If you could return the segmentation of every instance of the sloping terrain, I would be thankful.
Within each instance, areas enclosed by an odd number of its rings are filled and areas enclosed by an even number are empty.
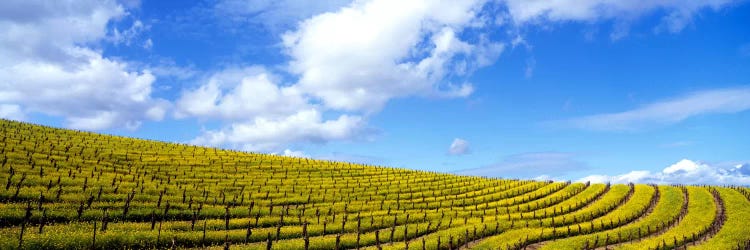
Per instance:
[[[696,248],[701,249],[750,249],[750,189],[743,187],[625,185],[549,182],[474,177],[327,161],[240,152],[96,134],[2,120],[0,126],[0,249],[85,249],[200,248],[261,249],[460,249],[593,249],[597,248],[650,249]]]

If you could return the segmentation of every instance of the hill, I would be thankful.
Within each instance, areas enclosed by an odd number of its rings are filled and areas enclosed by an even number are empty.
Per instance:
[[[745,225],[750,215],[750,190],[744,187],[684,186],[633,184],[627,185],[551,182],[473,177],[357,164],[241,152],[97,134],[1,120],[0,131],[0,249],[86,249],[199,248],[262,249],[439,249],[592,249],[596,248],[651,249],[693,248],[700,249],[750,249],[750,229]]]

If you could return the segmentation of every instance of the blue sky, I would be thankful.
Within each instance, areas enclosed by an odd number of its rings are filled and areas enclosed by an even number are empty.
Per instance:
[[[174,142],[463,174],[520,178],[630,182],[750,184],[750,28],[750,5],[743,1],[724,0],[620,2],[598,0],[576,1],[468,0],[456,1],[397,1],[385,0],[337,1],[252,0],[166,1],[2,1],[0,8],[0,90],[0,117],[62,127]]]

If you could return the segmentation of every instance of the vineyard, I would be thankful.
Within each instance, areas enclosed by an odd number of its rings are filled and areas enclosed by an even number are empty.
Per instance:
[[[147,249],[160,248],[267,249],[638,249],[750,249],[750,190],[746,187],[693,186],[635,184],[599,184],[486,178],[234,151],[97,134],[2,120],[0,152],[0,249]]]

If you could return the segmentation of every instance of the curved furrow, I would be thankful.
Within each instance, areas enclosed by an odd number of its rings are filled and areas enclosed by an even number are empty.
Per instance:
[[[436,195],[434,196],[428,196],[434,198],[429,200],[425,198],[425,202],[440,202],[454,200],[464,197],[467,193],[471,193],[483,189],[490,189],[497,190],[497,187],[486,187],[482,184],[468,182],[472,185],[465,185],[464,182],[457,181],[447,185],[443,185],[443,188],[438,188],[439,192],[435,194],[435,189],[430,189],[429,185],[420,185],[419,190],[426,190],[421,193]],[[411,192],[406,192],[402,189],[397,188],[392,192],[390,190],[377,191],[369,197],[376,197],[375,203],[380,202],[387,203],[389,208],[398,202],[401,203],[418,204],[421,198],[414,198],[415,193]],[[350,203],[350,201],[336,201],[330,202],[315,203],[316,206],[327,207],[335,206],[342,204]],[[508,188],[515,188],[526,185],[534,185],[534,182],[528,182],[514,181],[510,183],[506,183]],[[383,182],[385,183],[368,184],[376,187],[383,186],[388,187],[397,185],[390,182]],[[336,189],[336,186],[331,186],[330,189]],[[471,190],[470,186],[476,188]],[[498,191],[505,191],[503,188]],[[364,205],[364,207],[373,207]]]
[[[520,216],[516,208],[524,205],[528,208],[532,208],[536,209],[554,205],[563,200],[557,198],[565,198],[577,195],[590,188],[581,183],[569,184],[559,183],[565,187],[561,189],[553,194],[546,196],[546,198],[519,204],[515,204],[516,207],[506,207],[502,210],[497,207],[493,209],[488,208],[472,210],[464,209],[456,209],[452,207],[448,208],[439,208],[432,211],[444,213],[447,211],[454,218],[474,218],[478,217],[482,221],[487,218],[494,217],[493,220],[498,220],[500,216],[505,216],[509,213],[512,217],[516,217]],[[424,212],[424,209],[414,210],[410,209],[399,212],[404,213],[415,213],[419,214]]]
[[[724,201],[721,196],[718,190],[714,188],[710,188],[716,208],[716,213],[714,216],[714,220],[706,231],[702,233],[696,238],[695,236],[690,238],[683,236],[683,241],[679,243],[675,242],[675,248],[678,248],[692,244],[692,245],[696,245],[706,241],[711,238],[721,230],[726,220],[725,212],[726,208]]]
[[[583,192],[582,191],[571,197],[577,198],[581,198],[585,200],[597,200],[605,193],[609,193],[609,185],[600,185],[589,185]],[[506,226],[504,227],[496,228],[490,232],[481,233],[482,238],[486,236],[491,235],[497,232],[504,231],[505,229],[513,227],[515,220],[508,220],[503,216],[499,217],[500,221],[494,221],[498,218],[492,218],[477,226],[483,228],[487,223],[492,222],[496,223],[489,225],[497,225],[499,223]],[[420,237],[411,240],[412,243],[417,242],[415,243],[421,242],[422,238],[427,238],[427,241],[435,241],[436,238],[447,238],[450,236],[449,232],[454,229],[448,229],[436,232]],[[510,213],[509,218],[520,218],[521,213]],[[396,246],[406,246],[402,243],[397,243]]]
[[[499,188],[496,186],[485,186],[481,184],[468,182],[478,189],[467,189],[471,186],[463,185],[456,185],[455,187],[447,188],[437,188],[441,192],[436,196],[425,196],[425,202],[440,202],[453,200],[473,198],[479,196],[498,193],[526,186],[531,186],[538,185],[538,182],[520,181],[512,181],[507,183]],[[436,188],[424,184],[428,183],[419,183],[420,189],[426,190],[422,193],[434,195]],[[401,201],[406,202],[420,203],[422,198],[423,197],[412,197],[410,198],[404,197]],[[427,200],[426,197],[432,197],[432,200]],[[459,192],[452,192],[454,188]],[[389,193],[395,196],[397,193]]]
[[[438,230],[419,236],[413,238],[409,238],[408,242],[413,246],[420,244],[422,241],[437,244],[437,239],[439,238],[443,239],[444,246],[447,247],[450,241],[451,235],[453,235],[457,232],[462,232],[465,234],[467,229],[473,233],[469,234],[472,239],[482,237],[496,233],[496,232],[505,230],[509,228],[513,225],[514,221],[505,221],[503,217],[496,218],[490,217],[482,222],[475,219],[469,221],[469,223],[457,223],[458,227],[449,227]],[[406,242],[396,242],[394,243],[386,243],[381,246],[385,249],[402,249],[406,246]],[[590,185],[588,191],[598,197],[600,193]],[[454,246],[458,246],[466,243],[465,241],[459,242],[457,236]],[[475,228],[483,229],[477,235],[473,234]],[[514,218],[518,216],[518,214],[512,214]],[[608,190],[606,187],[601,190]],[[495,219],[500,219],[500,221],[495,221]],[[595,188],[598,185],[594,185]],[[601,187],[605,187],[603,184]]]
[[[457,224],[457,227],[450,227],[414,238],[410,239],[409,242],[413,245],[419,244],[423,241],[437,243],[437,238],[445,238],[445,240],[449,240],[451,233],[457,230],[460,231],[467,229],[463,224]],[[486,225],[490,229],[481,233],[482,237],[496,233],[496,232],[504,230],[510,227],[512,222],[505,221],[503,217],[498,218],[490,217],[483,222],[479,221],[478,228],[484,228]],[[585,190],[593,196],[597,196],[601,193],[594,187],[602,187],[602,190],[609,190],[603,185],[600,186],[596,185],[590,185]],[[398,242],[396,243],[392,243],[384,244],[384,247],[389,247],[395,249],[403,248],[406,244],[405,242]],[[579,197],[584,192],[578,192],[574,197]],[[511,214],[514,218],[520,216],[517,212],[516,214]],[[476,235],[472,234],[472,238]],[[498,221],[495,219],[501,219]],[[442,242],[448,244],[444,241]]]
[[[283,231],[287,233],[282,233],[282,235],[280,238],[285,239],[283,238],[288,238],[287,234],[292,233],[290,234],[295,234],[295,230],[296,230],[297,234],[301,231],[301,227],[290,227],[286,225],[288,224],[284,224],[284,226]],[[180,237],[179,235],[182,234],[178,231],[176,232],[172,232],[165,229],[163,233],[164,233],[165,237],[167,236],[165,235],[173,235],[169,237]],[[256,236],[257,236],[259,232],[261,234],[266,231],[271,231],[274,229],[272,228],[260,228],[253,230],[256,231]],[[234,221],[232,222],[233,226],[226,232],[231,232],[233,236],[238,232],[242,233],[241,232],[244,230],[234,230],[231,228],[235,228],[234,224],[238,224]],[[216,237],[209,237],[208,241],[202,241],[202,243],[216,243]],[[190,246],[191,244],[195,244],[195,242],[193,241],[188,241],[188,243],[181,243],[177,245],[186,246]],[[396,224],[397,228],[399,228],[404,225],[400,224]],[[108,238],[106,237],[100,237],[100,240],[105,240]],[[54,226],[50,227],[47,228],[54,230]],[[314,230],[311,229],[311,233],[314,235]],[[322,238],[329,237],[324,235],[325,236],[321,236]],[[426,230],[422,232],[430,231],[431,230]],[[329,230],[325,230],[329,232],[331,228],[330,227]],[[143,229],[143,225],[142,224],[141,229]],[[365,231],[365,233],[363,236],[367,235]],[[35,237],[32,235],[28,237]],[[232,236],[233,239],[237,237]],[[209,232],[209,235],[213,234]],[[245,222],[240,222],[241,224]],[[217,228],[213,228],[212,230],[213,230]],[[84,229],[84,234],[86,234]],[[289,231],[289,230],[293,230],[294,231]],[[120,225],[124,225],[126,224],[122,224]],[[311,225],[311,227],[313,226],[315,225]],[[450,227],[450,225],[447,226]],[[268,218],[263,218],[266,219]],[[346,224],[349,225],[351,224]],[[115,228],[117,227],[112,227]],[[289,239],[292,240],[294,239]],[[157,244],[159,243],[154,243]]]
[[[144,201],[142,196],[136,196],[134,201],[138,201],[140,205],[131,209],[126,219],[121,218],[123,203],[109,202],[106,195],[99,200],[99,198],[89,205],[85,206],[85,212],[80,217],[76,218],[75,211],[81,201],[77,203],[69,202],[59,202],[51,205],[40,202],[40,206],[44,205],[50,212],[47,216],[47,222],[51,223],[77,221],[92,221],[101,218],[103,209],[107,209],[111,218],[123,221],[141,222],[150,220],[152,210],[158,213],[164,210],[164,204],[171,202],[166,199],[161,203],[161,207],[158,206],[156,201]],[[9,203],[4,207],[5,213],[0,214],[0,220],[4,226],[9,226],[18,225],[23,215],[26,205]],[[192,209],[188,209],[188,205],[184,201],[172,200],[169,216],[173,220],[190,220],[199,204],[195,203]],[[200,217],[217,219],[224,217],[225,205],[214,205],[206,204],[205,206],[201,204],[204,212]],[[244,209],[239,208],[232,210],[239,210],[231,213],[231,218],[242,218],[248,215],[243,213]],[[262,207],[259,203],[255,211],[265,216],[268,212],[268,208]],[[360,212],[350,208],[345,211],[354,214]],[[328,210],[338,206],[334,204],[328,204]],[[277,209],[281,209],[279,204],[274,204]],[[345,207],[345,203],[341,202],[341,207]],[[92,211],[97,213],[91,213],[87,211]],[[369,209],[368,211],[378,211]]]
[[[481,202],[465,205],[453,206],[452,208],[460,210],[487,210],[490,208],[510,206],[525,203],[532,202],[543,198],[553,194],[561,190],[570,185],[569,181],[564,183],[560,182],[558,183],[552,183],[549,185],[542,186],[534,190],[514,196],[490,200],[482,200]]]
[[[511,209],[507,207],[505,211],[496,209],[494,210],[490,209],[477,211],[472,210],[466,211],[461,211],[444,209],[432,210],[443,215],[448,215],[448,217],[460,218],[475,217],[481,214],[480,221],[486,219],[489,221],[493,221],[506,218],[519,218],[522,212],[512,212],[519,209]],[[584,186],[584,184],[577,183],[568,186],[566,189],[572,189],[564,195],[559,196],[563,198],[576,197],[587,199],[585,197],[598,195],[602,192],[596,187],[604,187],[604,185],[599,186],[597,185]],[[546,202],[534,204],[534,208],[542,209],[546,206],[552,206],[558,203],[555,202],[563,201],[555,199],[555,201]],[[399,212],[403,213],[421,213],[426,210],[407,210]],[[576,187],[578,185],[586,187],[580,190]],[[524,205],[530,205],[527,207],[532,207],[529,203]],[[518,204],[517,207],[525,204]]]
[[[416,246],[425,242],[429,245],[432,244],[436,245],[438,243],[438,239],[443,239],[441,245],[448,248],[450,244],[455,247],[467,243],[464,241],[459,242],[459,237],[456,237],[455,242],[451,244],[450,238],[458,232],[464,232],[460,235],[467,235],[472,239],[482,237],[504,230],[511,227],[511,222],[504,221],[502,217],[500,217],[501,221],[494,221],[499,218],[490,217],[483,222],[474,220],[469,220],[469,223],[459,223],[457,227],[449,227],[445,228],[419,236],[412,238],[405,242],[400,241],[392,243],[386,243],[382,245],[382,249],[403,249],[406,245],[407,241],[412,246]],[[595,191],[594,194],[597,194],[596,189],[590,188],[590,186],[585,190]],[[375,247],[371,246],[369,248],[375,249]],[[475,233],[475,230],[479,230],[480,231]],[[580,195],[580,192],[575,193]]]
[[[408,200],[390,200],[387,202],[383,201],[382,203],[375,202],[375,204],[368,206],[367,202],[360,207],[365,207],[370,209],[347,209],[347,213],[353,214],[364,211],[373,211],[388,210],[392,209],[397,210],[403,210],[408,209],[413,210],[417,209],[422,210],[429,209],[442,208],[450,200],[452,205],[454,201],[459,200],[463,202],[466,201],[456,197],[460,195],[466,194],[466,193],[447,195],[438,194],[442,196],[435,196],[435,198],[442,198],[437,201],[437,199],[427,200],[426,198],[424,203],[418,200],[417,202],[411,202]],[[511,190],[500,190],[497,192],[510,194],[514,192],[520,193],[517,189],[530,189],[530,187],[535,187],[541,184],[535,182],[529,182],[518,186],[512,187]],[[341,202],[340,206],[345,206],[350,202]],[[332,206],[323,206],[327,208]],[[378,208],[378,204],[380,204],[380,208]]]
[[[479,195],[467,197],[468,194],[474,192],[474,190],[467,190],[467,192],[450,194],[449,195],[439,194],[441,196],[433,196],[435,199],[426,199],[423,201],[419,198],[395,201],[391,200],[387,203],[389,204],[385,209],[392,207],[396,209],[401,209],[400,206],[396,207],[391,204],[404,204],[404,206],[409,206],[408,209],[432,209],[446,207],[449,203],[451,206],[456,205],[467,205],[466,199],[481,196]],[[494,193],[484,194],[489,196],[498,195],[507,197],[510,196],[521,196],[527,192],[529,192],[546,185],[548,183],[536,182],[517,182],[521,185],[512,186],[508,189],[501,189]],[[461,204],[454,202],[459,200]],[[474,203],[468,203],[472,205]]]
[[[615,185],[611,192],[622,186],[628,187],[625,197],[621,199],[616,199],[618,205],[611,209],[606,209],[611,206],[600,207],[596,209],[597,213],[591,213],[585,216],[581,221],[587,221],[582,223],[576,223],[572,228],[565,219],[562,223],[551,222],[554,227],[545,226],[541,227],[534,225],[530,227],[525,227],[515,228],[494,236],[487,237],[471,245],[471,249],[493,249],[504,244],[512,248],[520,248],[528,245],[546,240],[565,236],[576,235],[586,231],[603,230],[623,223],[627,223],[627,218],[634,218],[648,208],[648,203],[644,204],[639,204],[642,199],[649,200],[653,197],[655,192],[654,188],[643,185],[635,186]],[[628,214],[625,221],[621,218],[622,214]],[[578,218],[572,221],[579,221]],[[631,199],[634,195],[636,199]],[[614,219],[618,219],[616,223]]]
[[[735,189],[723,188],[717,188],[720,196],[724,203],[726,219],[721,229],[711,238],[701,242],[697,246],[687,245],[691,249],[746,249],[750,248],[750,228],[747,224],[747,219],[750,218],[750,197],[744,195]]]
[[[302,230],[300,226],[289,226],[286,222],[280,233],[279,239],[285,239],[288,241],[295,241],[294,235],[299,235]],[[208,232],[209,236],[207,240],[201,240],[200,244],[213,244],[220,243],[221,238],[213,237],[217,235],[211,232],[214,230],[219,231],[222,229],[217,230],[221,224],[222,220],[214,220],[209,227],[211,231]],[[241,220],[233,220],[230,227],[225,231],[231,235],[232,240],[236,242],[238,235],[245,231],[236,229],[241,227],[248,222]],[[262,240],[262,235],[269,232],[272,233],[276,229],[272,227],[268,228],[254,228],[255,236],[251,237],[250,241],[255,241]],[[170,231],[171,226],[166,226],[162,232],[165,236],[181,238],[185,236],[191,232],[179,231]],[[140,223],[140,226],[128,223],[128,227],[133,227],[131,231],[137,233],[137,231],[147,231],[148,223]],[[390,226],[384,225],[379,228],[372,228],[372,226],[366,229],[363,228],[363,232],[362,237],[367,237],[368,233],[367,230],[371,230],[388,229]],[[315,237],[321,229],[319,224],[317,230],[313,227],[317,226],[311,224],[309,232],[311,236]],[[180,240],[177,246],[182,246],[184,247],[198,244],[194,241],[188,241]],[[260,224],[264,225],[273,224],[273,222],[269,223],[267,215],[263,217],[265,221]],[[337,229],[329,227],[326,233],[336,233]],[[128,231],[113,225],[111,229],[122,231]],[[394,224],[396,229],[404,226],[400,220],[398,224]],[[425,229],[420,233],[426,233],[438,228],[434,227],[431,229]],[[106,241],[111,240],[102,235],[99,240]],[[76,234],[87,235],[88,231],[84,230]],[[323,235],[317,238],[323,238],[330,237],[330,235]],[[55,226],[49,226],[48,230],[55,230]],[[350,222],[346,224],[348,228],[354,225]],[[411,223],[405,226],[411,227],[415,223]],[[30,239],[34,239],[35,235],[29,235]],[[342,232],[349,232],[354,231],[350,229]],[[362,241],[362,246],[369,244]],[[170,224],[175,224],[181,222],[170,222]],[[450,230],[450,224],[445,228]],[[343,235],[348,235],[352,233],[346,233]],[[454,221],[451,217],[450,221]],[[330,225],[336,224],[332,222]],[[415,230],[411,232],[419,232]],[[74,235],[77,232],[72,232]],[[428,223],[422,223],[423,225]]]
[[[523,198],[527,194],[534,191],[542,188],[549,185],[551,183],[543,182],[531,182],[527,184],[509,190],[505,190],[497,193],[489,194],[491,196],[495,196],[500,200],[505,200]],[[472,203],[474,202],[467,203],[465,199],[460,199],[460,197],[456,197],[451,201],[459,200],[462,202],[458,203],[451,202],[450,205],[446,202],[445,206],[443,205],[443,201],[439,202],[436,206],[430,206],[424,208],[426,209],[431,209],[445,207],[459,207],[472,206],[476,204],[481,204],[481,202]]]
[[[558,239],[577,235],[588,234],[616,228],[629,223],[639,218],[654,204],[653,200],[658,198],[658,191],[655,187],[646,185],[635,185],[634,190],[629,199],[615,209],[593,220],[576,224],[556,227],[552,228],[551,239]],[[604,233],[606,244],[611,236],[607,233]],[[621,236],[619,234],[617,240],[620,240]],[[540,240],[545,240],[545,238],[540,238]]]
[[[543,198],[533,200],[529,200],[523,203],[513,203],[509,205],[494,208],[496,214],[500,214],[502,210],[505,210],[505,214],[514,213],[518,213],[547,208],[556,205],[569,199],[572,197],[576,197],[592,190],[596,190],[597,187],[580,183],[575,183],[567,186],[559,191],[543,197]],[[489,207],[483,210],[491,210]]]
[[[591,248],[597,246],[599,241],[595,240],[600,238],[604,239],[604,244],[615,243],[620,240],[622,235],[626,235],[629,240],[633,234],[639,237],[641,233],[640,226],[649,223],[654,220],[662,219],[663,214],[671,212],[673,208],[663,204],[669,204],[670,198],[680,198],[678,188],[667,188],[666,193],[661,191],[659,187],[653,186],[655,192],[648,204],[647,209],[641,214],[633,220],[618,227],[608,230],[571,237],[555,240],[542,242],[529,245],[526,249],[562,249],[585,248]],[[608,235],[618,235],[617,238],[610,241]],[[674,217],[678,216],[676,212]],[[589,243],[590,240],[594,243]],[[636,234],[636,227],[638,233]]]
[[[561,213],[557,213],[553,212],[552,216],[548,218],[547,214],[543,214],[541,218],[537,217],[532,218],[529,222],[528,226],[564,226],[594,219],[604,215],[614,210],[630,201],[636,190],[634,184],[628,185],[617,185],[612,189],[614,196],[602,197],[595,202],[588,203],[579,209],[572,210],[574,209],[561,210]]]
[[[550,216],[557,215],[567,214],[575,212],[581,209],[588,208],[594,204],[598,204],[603,198],[612,199],[612,196],[616,196],[621,198],[627,195],[626,192],[614,193],[610,193],[611,189],[610,185],[598,184],[594,184],[579,194],[571,197],[563,198],[557,202],[553,202],[544,206],[532,209],[531,204],[526,204],[525,209],[522,203],[513,207],[506,207],[506,218],[510,221],[514,221],[540,219],[546,218]],[[515,211],[512,213],[509,211]],[[616,195],[621,195],[621,197]],[[511,208],[516,208],[512,210]]]
[[[595,241],[591,243],[586,242],[583,246],[596,247],[599,249],[604,249],[615,248],[620,245],[631,244],[647,237],[655,237],[667,231],[681,220],[687,212],[689,196],[687,191],[684,187],[670,186],[661,186],[675,192],[665,193],[665,198],[660,201],[660,204],[657,204],[658,211],[651,216],[644,218],[644,220],[624,228],[627,233],[627,240],[612,243]],[[624,232],[619,235],[626,235]],[[680,209],[674,209],[678,207]]]
[[[640,241],[619,245],[616,249],[636,249],[659,248],[672,248],[681,245],[681,243],[699,238],[708,231],[714,222],[718,209],[714,196],[707,188],[688,186],[686,188],[688,192],[688,206],[687,213],[676,224],[671,227],[661,227],[667,229],[655,235],[644,238]]]
[[[537,198],[539,199],[527,200],[522,203],[518,203],[510,202],[503,206],[495,206],[499,202],[493,202],[493,205],[486,204],[481,210],[484,211],[490,211],[494,214],[499,214],[505,210],[505,214],[513,212],[520,212],[520,207],[525,206],[528,208],[539,208],[553,205],[563,201],[568,198],[579,194],[590,187],[580,183],[566,184],[560,189],[547,195]]]
[[[547,208],[540,208],[533,211],[540,211],[551,208],[555,211],[559,208],[574,207],[569,211],[571,212],[578,209],[591,206],[598,203],[606,194],[610,195],[611,185],[607,184],[592,184],[586,183],[587,188],[575,195],[563,199]],[[524,217],[522,213],[508,214],[507,219],[513,223],[517,220],[521,220],[520,218]],[[483,238],[493,236],[490,234],[488,235],[484,235],[480,238],[467,243],[462,247],[465,248],[476,245],[476,243],[480,242]],[[526,218],[530,218],[531,212],[525,212],[527,214]],[[498,229],[497,233],[502,233],[504,232]],[[608,197],[604,199],[609,199]]]
[[[479,227],[477,223],[442,229],[439,237],[427,238],[421,238],[425,233],[431,231],[426,229],[427,224],[423,223],[395,228],[392,243],[390,237],[392,229],[386,229],[361,234],[359,238],[359,245],[357,242],[357,233],[350,233],[318,236],[309,238],[311,249],[327,249],[323,247],[317,247],[313,245],[323,245],[334,246],[333,242],[338,235],[340,239],[339,247],[343,249],[363,248],[366,249],[405,249],[408,241],[410,249],[420,249],[423,243],[427,249],[437,249],[436,246],[440,245],[442,249],[452,249],[461,244],[461,236],[466,235],[470,237],[477,237],[482,233],[491,233],[495,230],[500,230],[504,227],[503,222],[497,223],[483,224],[489,227]],[[271,249],[302,249],[304,245],[304,239],[300,238],[295,238],[272,241]],[[233,245],[231,249],[266,249],[268,243],[264,241],[260,241],[254,243]]]
[[[243,242],[246,231],[242,229],[236,229],[222,230],[222,225],[213,224],[209,226],[208,238],[198,241],[194,239],[186,239],[197,232],[185,231],[169,231],[165,225],[165,230],[160,230],[160,235],[164,235],[163,240],[173,238],[178,239],[176,246],[185,247],[216,244],[223,242],[222,232],[229,235],[230,240],[234,242]],[[393,227],[386,225],[375,228],[370,227],[363,228],[361,238],[374,237],[374,230],[387,233],[394,229],[395,235],[395,240],[409,239],[438,229],[449,229],[454,218],[445,219],[444,225],[435,225],[430,222],[419,221],[415,222],[400,220]],[[285,226],[281,228],[253,228],[253,233],[249,240],[254,243],[264,241],[266,233],[275,234],[280,232],[280,236],[273,236],[283,242],[298,242],[303,227],[297,226]],[[308,231],[311,238],[324,241],[333,235],[341,233],[348,239],[357,234],[354,225],[347,223],[347,230],[340,230],[341,227],[329,227],[326,235],[322,235],[321,225],[309,225]],[[162,245],[166,242],[156,240],[145,224],[124,231],[121,226],[133,227],[132,223],[127,224],[112,224],[111,229],[125,232],[129,231],[143,240],[143,246]],[[81,230],[67,231],[71,235],[84,237],[90,233],[91,224],[81,224]],[[109,238],[106,234],[99,237],[101,242],[117,242],[122,239],[114,238]],[[399,235],[400,230],[406,227],[410,228],[408,236]],[[32,234],[27,235],[29,240],[39,239],[38,235]],[[376,243],[371,240],[361,242],[361,246]],[[468,224],[477,224],[479,219],[473,218]],[[466,223],[456,219],[456,225],[466,225]],[[46,229],[53,231],[57,230],[55,226],[51,226]],[[53,238],[50,242],[57,242]],[[137,248],[140,244],[134,244]],[[354,244],[350,242],[344,244]]]

